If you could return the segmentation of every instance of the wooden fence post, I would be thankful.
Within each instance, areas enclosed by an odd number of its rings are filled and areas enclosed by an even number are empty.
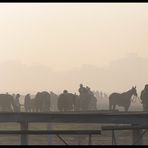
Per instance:
[[[141,137],[142,131],[142,129],[133,129],[132,133],[132,137],[133,145],[143,145],[143,137]]]
[[[28,145],[28,135],[26,134],[21,134],[21,145]],[[21,122],[20,124],[21,130],[28,130],[28,122]]]
[[[48,145],[52,145],[53,144],[52,139],[53,141],[53,135],[48,135]],[[48,129],[48,130],[52,130],[53,126],[52,128],[52,123],[47,123]]]

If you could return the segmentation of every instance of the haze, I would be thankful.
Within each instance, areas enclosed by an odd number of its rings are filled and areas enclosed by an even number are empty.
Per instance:
[[[51,90],[56,92],[60,92],[66,89],[73,92],[77,92],[80,83],[87,85],[93,90],[101,90],[110,93],[113,91],[126,91],[136,84],[139,93],[147,82],[148,68],[147,69],[148,61],[148,4],[146,3],[0,3],[0,17],[1,21],[0,26],[0,66],[1,70],[0,85],[0,92],[7,92],[34,93],[40,90]]]

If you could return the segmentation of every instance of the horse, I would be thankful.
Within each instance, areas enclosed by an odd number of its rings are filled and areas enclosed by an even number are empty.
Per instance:
[[[79,96],[75,94],[74,93],[73,102],[73,110],[76,111],[80,111],[80,96]]]
[[[10,112],[14,111],[15,104],[14,103],[14,99],[12,95],[8,94],[0,94],[0,103],[1,111],[6,111]]]
[[[92,96],[87,93],[89,92],[85,92],[85,93],[79,95],[80,103],[80,110],[83,111],[88,111],[90,107],[91,97]]]
[[[13,99],[14,105],[13,103],[14,112],[20,112],[21,110],[21,105],[19,100],[20,96],[20,94],[16,94],[16,95],[17,96],[13,95]]]
[[[147,89],[143,89],[145,90],[142,90],[140,96],[141,102],[143,105],[143,111],[148,111],[148,98],[147,100],[148,96],[148,90]]]
[[[68,93],[67,94],[63,94],[59,95],[58,99],[58,103],[57,107],[58,105],[58,110],[61,111],[75,111],[79,110],[79,100],[78,102],[79,99],[77,95],[76,94]]]
[[[91,98],[88,108],[88,110],[97,110],[97,98],[93,95],[92,94]]]
[[[30,100],[30,104],[31,112],[36,112],[36,109],[35,100],[36,102],[35,98],[33,98]]]
[[[137,93],[136,87],[137,86],[133,87],[129,90],[127,92],[119,93],[112,93],[109,97],[109,110],[115,110],[116,105],[121,106],[123,106],[126,112],[127,111],[128,111],[131,101],[132,94],[133,95],[137,97],[138,96]]]
[[[50,94],[48,92],[44,91],[40,92],[38,92],[35,97],[34,100],[35,98],[34,103],[36,109],[36,112],[46,112],[50,111]]]
[[[25,96],[24,103],[25,111],[27,112],[31,112],[31,99],[30,94],[28,94]]]

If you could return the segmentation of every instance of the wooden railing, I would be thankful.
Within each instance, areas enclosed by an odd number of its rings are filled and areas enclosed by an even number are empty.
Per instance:
[[[19,135],[24,135],[21,138],[21,143],[19,144],[24,145],[28,145],[28,135],[55,135],[66,145],[68,145],[68,143],[60,136],[65,135],[88,135],[89,137],[88,145],[91,145],[92,143],[92,141],[91,136],[94,135],[100,135],[101,133],[101,131],[99,130],[37,130],[39,131],[31,130],[6,130],[4,131],[3,129],[1,132],[0,130],[0,134],[5,135],[5,134],[8,135],[8,134],[10,135],[14,135],[18,134]]]
[[[148,125],[148,112],[110,112],[96,111],[92,111],[90,112],[55,112],[43,113],[39,113],[13,112],[1,112],[0,115],[0,122],[16,122],[20,124],[20,130],[18,131],[0,131],[0,134],[20,134],[21,136],[21,144],[23,145],[27,145],[28,143],[28,135],[31,134],[48,134],[46,135],[54,134],[56,135],[66,144],[59,135],[67,134],[71,134],[71,135],[75,134],[78,135],[80,134],[89,135],[89,144],[91,144],[91,135],[94,134],[101,134],[101,130],[105,130],[105,126],[101,129],[95,130],[85,130],[87,131],[82,130],[78,130],[74,131],[70,130],[67,131],[63,130],[59,130],[61,131],[54,130],[38,131],[28,130],[28,124],[31,123],[41,122],[44,123],[84,123],[82,124],[91,123],[95,123],[116,124],[128,124],[131,126],[125,127],[110,127],[110,129],[106,127],[106,130],[114,130],[118,128],[118,130],[125,129],[130,129],[134,130],[133,139],[137,139],[139,136],[139,131],[143,129],[147,129]]]

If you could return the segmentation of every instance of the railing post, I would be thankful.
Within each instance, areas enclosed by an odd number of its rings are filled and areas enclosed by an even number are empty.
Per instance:
[[[52,144],[53,136],[52,135],[48,135],[48,145],[52,145],[53,143]],[[52,130],[52,123],[48,123],[47,122],[48,130]]]
[[[116,145],[116,142],[115,131],[116,130],[112,129],[112,145]]]
[[[91,134],[89,134],[89,144],[87,145],[92,145],[91,136]]]
[[[26,134],[21,134],[21,145],[28,145],[28,135]],[[20,126],[21,130],[28,130],[28,122],[20,122]]]
[[[133,145],[143,145],[143,137],[139,136],[142,134],[142,130],[140,129],[133,129],[132,134]]]

